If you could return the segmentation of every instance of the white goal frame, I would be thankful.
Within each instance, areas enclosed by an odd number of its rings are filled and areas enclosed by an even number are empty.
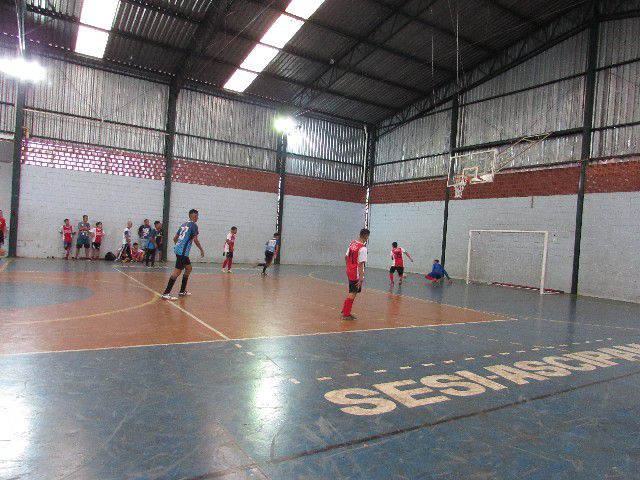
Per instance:
[[[548,231],[526,230],[502,230],[480,229],[469,230],[467,257],[466,284],[470,284],[470,273],[471,263],[472,243],[473,233],[498,233],[521,234],[534,234],[543,235],[543,251],[541,269],[541,275],[539,289],[540,296],[541,295],[545,294],[545,284],[546,268],[548,248],[548,239],[549,233]]]

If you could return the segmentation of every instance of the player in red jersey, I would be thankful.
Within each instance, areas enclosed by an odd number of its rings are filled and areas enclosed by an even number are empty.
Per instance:
[[[364,276],[364,267],[367,260],[367,251],[366,244],[371,232],[367,229],[361,229],[359,239],[352,241],[345,255],[346,271],[349,283],[349,293],[343,305],[342,316],[342,320],[356,320],[355,316],[351,314],[352,307],[357,294],[361,292]]]
[[[404,276],[404,262],[403,255],[406,255],[413,264],[413,259],[407,251],[402,248],[399,248],[397,242],[392,242],[392,248],[391,253],[392,265],[390,269],[389,274],[390,285],[394,285],[394,274],[397,270],[399,277],[399,283],[401,286]]]
[[[60,233],[62,236],[64,250],[66,251],[65,258],[67,261],[69,258],[69,253],[70,253],[73,241],[73,236],[76,232],[73,231],[73,227],[70,223],[70,221],[68,218],[64,220],[64,224],[60,229]]]
[[[90,232],[92,239],[91,259],[99,259],[100,251],[101,244],[105,235],[102,222],[97,222],[94,228],[90,230]]]
[[[0,211],[0,249],[2,249],[4,245],[5,241],[6,233],[6,221],[3,215],[3,213],[1,209]]]
[[[236,240],[237,227],[232,226],[229,233],[227,234],[225,243],[223,251],[223,255],[225,259],[222,266],[222,273],[231,273],[231,271],[233,260],[235,240]],[[227,268],[227,270],[224,269]]]

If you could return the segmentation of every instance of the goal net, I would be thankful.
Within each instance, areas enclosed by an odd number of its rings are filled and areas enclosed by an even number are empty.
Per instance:
[[[541,294],[546,293],[544,289],[548,242],[548,231],[500,230],[469,230],[466,283],[475,282],[538,290]]]

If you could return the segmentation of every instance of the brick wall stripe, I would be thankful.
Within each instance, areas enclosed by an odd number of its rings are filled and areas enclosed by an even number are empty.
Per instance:
[[[267,172],[237,167],[219,165],[206,162],[202,162],[182,159],[176,159],[174,164],[173,179],[174,182],[221,187],[263,192],[277,193],[278,189],[278,175],[274,172]]]
[[[286,196],[296,196],[332,200],[356,203],[365,203],[366,190],[365,187],[359,185],[320,179],[291,175],[287,175],[286,186]]]
[[[544,168],[528,170],[504,172],[496,175],[494,182],[484,184],[468,185],[465,189],[462,200],[563,195],[576,195],[578,190],[579,172],[579,164],[570,164],[562,167]],[[613,159],[590,164],[587,171],[586,193],[606,193],[640,191],[640,160],[636,158],[620,160]],[[422,181],[380,185],[372,187],[370,199],[372,204],[444,201],[445,178]],[[459,201],[452,197],[453,201]]]

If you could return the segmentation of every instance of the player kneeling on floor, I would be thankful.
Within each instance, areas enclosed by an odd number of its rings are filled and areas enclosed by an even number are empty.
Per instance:
[[[448,274],[442,265],[440,264],[438,259],[434,259],[433,263],[432,270],[428,275],[425,275],[425,278],[432,281],[432,285],[435,285],[442,281],[443,277],[446,277],[449,284],[453,283],[452,282]]]
[[[177,298],[170,295],[171,291],[176,280],[184,270],[181,287],[178,296],[189,296],[190,294],[186,289],[189,276],[192,270],[191,261],[190,263],[189,255],[192,243],[195,243],[201,253],[201,257],[204,257],[205,253],[198,239],[199,232],[197,224],[198,216],[198,211],[194,209],[189,211],[189,221],[182,224],[173,239],[175,245],[174,250],[176,257],[176,262],[174,270],[170,277],[162,298],[168,300],[177,300]]]
[[[343,305],[342,316],[342,320],[355,320],[356,318],[351,312],[353,304],[357,294],[361,292],[364,276],[364,267],[367,260],[367,251],[366,244],[371,232],[367,229],[361,229],[359,239],[352,241],[345,255],[346,271],[349,284],[349,293]]]
[[[389,272],[390,285],[394,285],[394,274],[397,270],[399,277],[399,283],[401,286],[403,281],[404,275],[404,262],[403,255],[406,255],[413,264],[413,260],[409,253],[403,249],[398,247],[397,242],[392,242],[392,248],[391,253],[392,265]]]

